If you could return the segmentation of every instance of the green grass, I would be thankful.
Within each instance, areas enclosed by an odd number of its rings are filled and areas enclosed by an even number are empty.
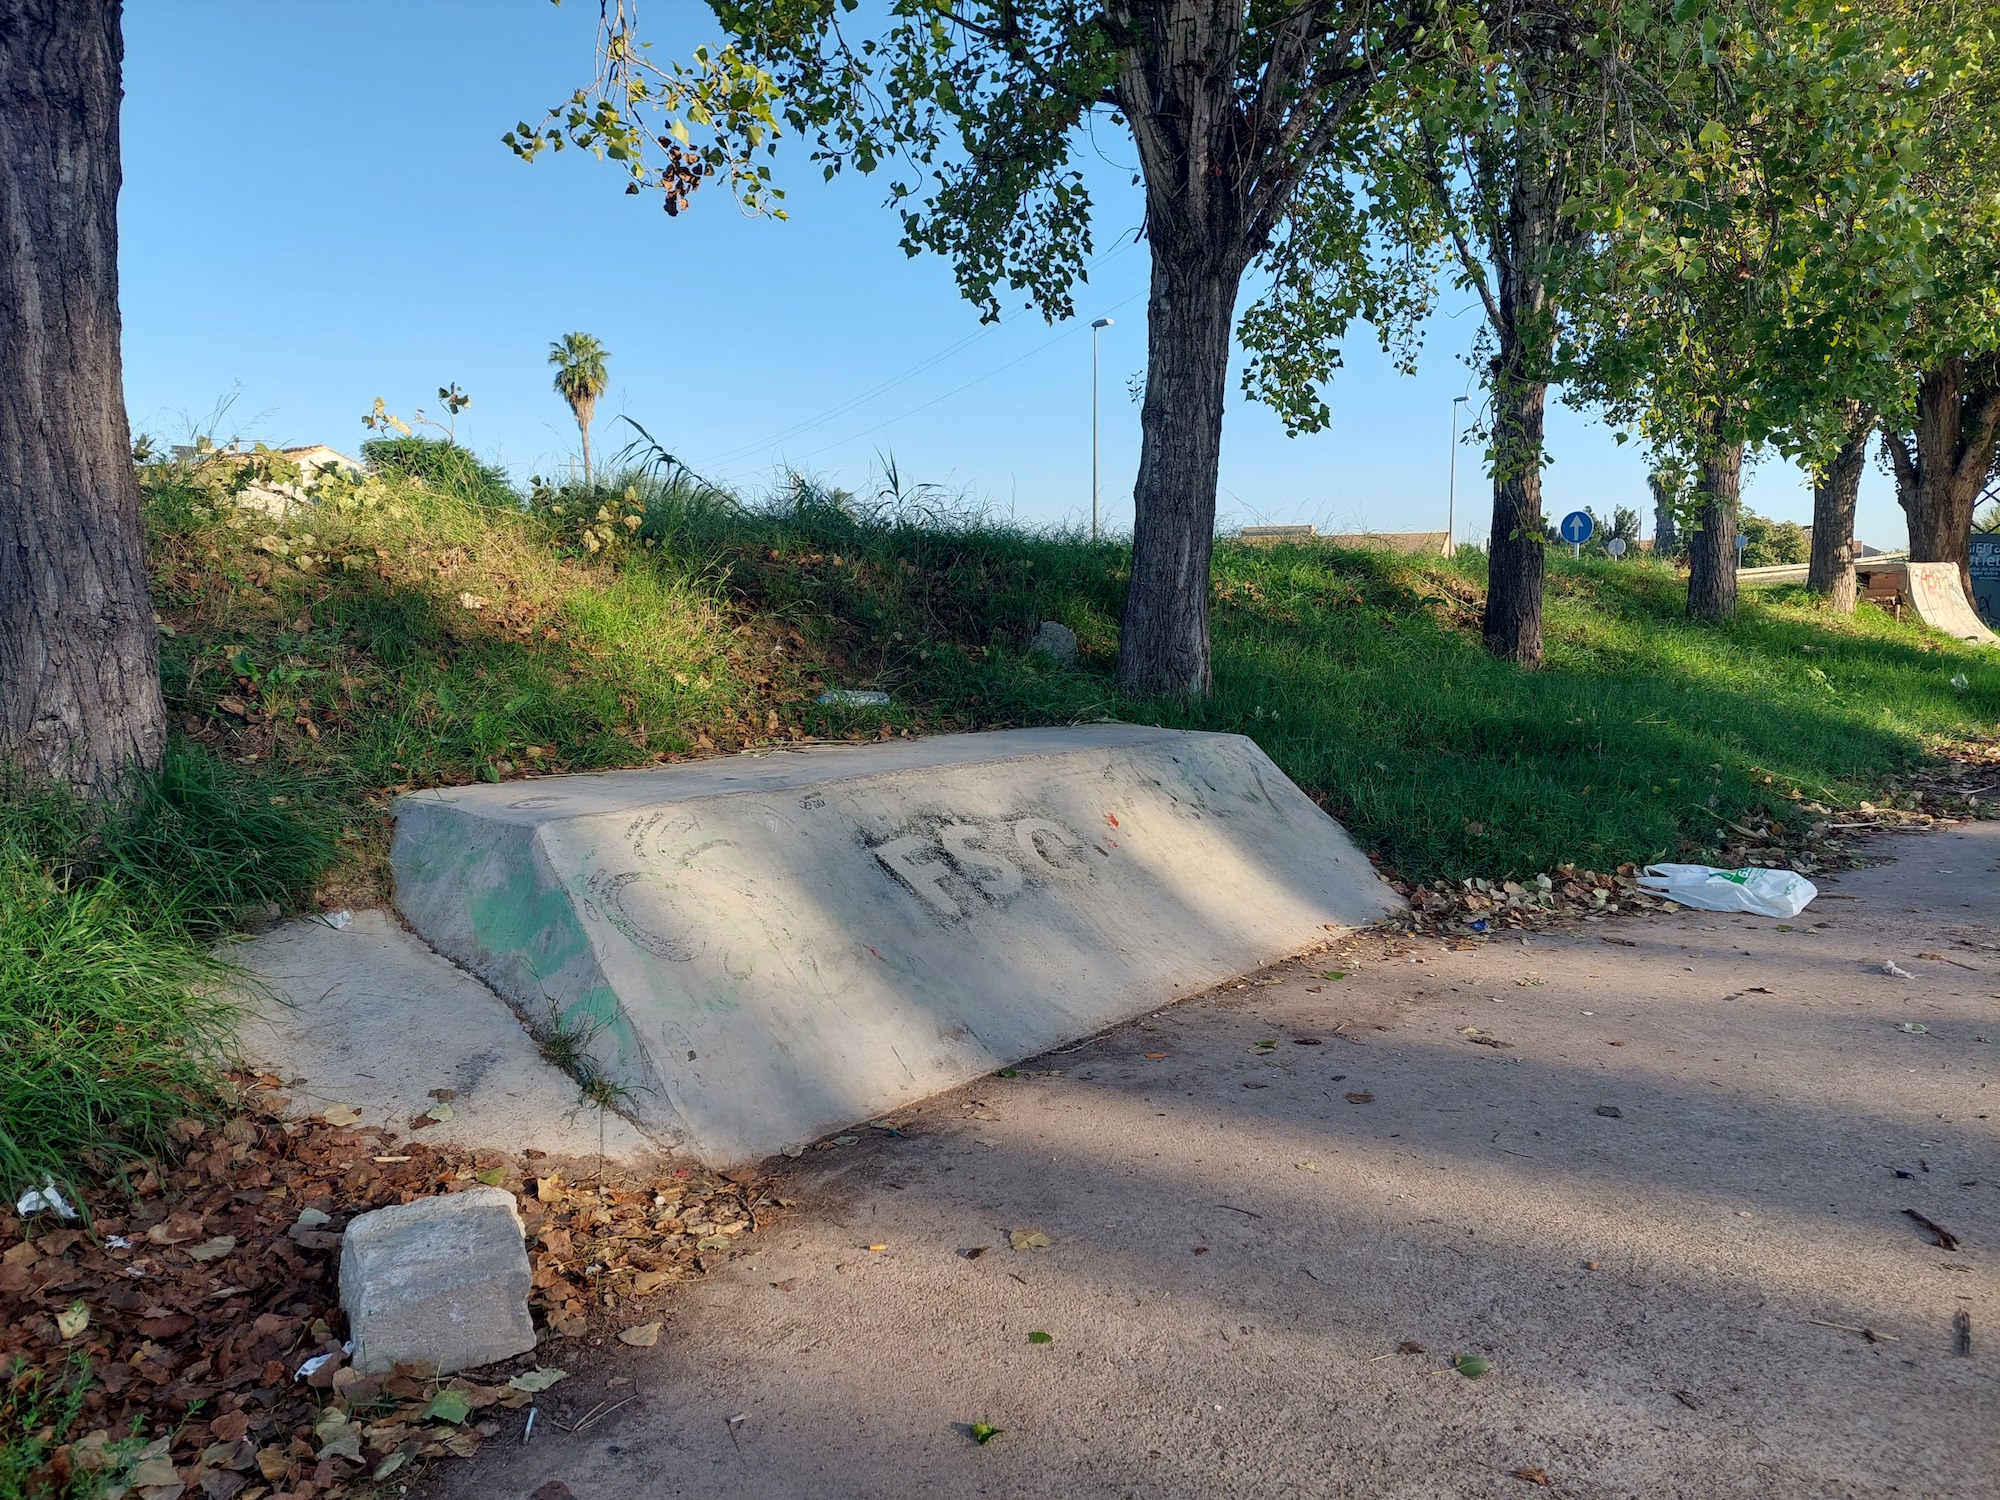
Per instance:
[[[1214,574],[1215,693],[1201,702],[1124,699],[1111,682],[1128,557],[1123,545],[1011,527],[921,485],[859,499],[804,480],[758,504],[644,468],[511,498],[489,471],[426,449],[375,479],[326,483],[316,506],[276,519],[234,504],[232,470],[216,461],[152,465],[144,472],[165,682],[178,736],[165,766],[108,819],[62,798],[0,788],[0,1173],[10,1191],[43,1173],[101,1172],[172,1147],[170,1121],[212,1107],[213,1065],[230,1031],[214,940],[270,909],[381,897],[388,797],[413,786],[648,763],[771,742],[1120,719],[1247,733],[1384,861],[1409,879],[1523,876],[1569,862],[1599,867],[1707,850],[1725,819],[1801,797],[1837,807],[1884,797],[1936,744],[1985,735],[2000,715],[2000,669],[1989,655],[1864,606],[1840,620],[1797,589],[1750,594],[1730,627],[1688,624],[1683,580],[1660,564],[1550,558],[1546,668],[1528,673],[1487,657],[1477,636],[1484,559],[1414,559],[1328,548],[1218,546]],[[1081,659],[1063,667],[1024,648],[1042,618],[1076,630]],[[825,687],[889,689],[888,711],[820,708]]]
[[[1450,562],[1326,548],[1218,546],[1214,572],[1215,693],[1202,703],[1122,700],[1111,685],[1126,555],[1121,547],[982,524],[858,516],[821,503],[774,514],[717,515],[692,540],[726,562],[731,591],[807,629],[846,684],[892,688],[913,719],[962,727],[1114,717],[1248,734],[1387,862],[1414,879],[1518,876],[1570,862],[1600,865],[1672,855],[1712,843],[1719,819],[1780,803],[1792,789],[1830,805],[1852,805],[1918,765],[1930,740],[1983,733],[2000,717],[2000,669],[1991,654],[1890,618],[1870,604],[1847,620],[1828,615],[1803,589],[1746,593],[1740,620],[1725,628],[1687,622],[1684,579],[1664,565],[1550,559],[1547,666],[1529,673],[1488,657],[1477,634],[1485,559],[1471,551]],[[1079,632],[1082,666],[1065,671],[1019,650],[1037,618],[1056,618]]]
[[[1472,551],[1451,562],[1327,548],[1218,546],[1214,578],[1215,694],[1200,703],[1125,700],[1111,683],[1127,557],[1122,545],[1008,527],[922,487],[862,500],[803,481],[761,505],[635,470],[585,489],[538,490],[528,508],[493,506],[489,489],[386,478],[333,489],[316,510],[280,523],[218,507],[199,518],[184,496],[156,506],[160,597],[179,634],[167,644],[169,693],[200,739],[310,789],[364,843],[370,803],[383,788],[639,763],[774,740],[1120,718],[1247,733],[1386,861],[1412,879],[1518,876],[1565,862],[1609,864],[1704,848],[1723,819],[1801,795],[1850,806],[1918,764],[1930,739],[1978,734],[2000,717],[2000,671],[1986,654],[1864,607],[1839,620],[1799,590],[1749,593],[1733,626],[1690,625],[1682,579],[1662,564],[1550,558],[1547,666],[1527,673],[1485,655],[1476,631],[1484,560]],[[1082,659],[1066,669],[1022,649],[1044,617],[1076,630]],[[821,709],[813,700],[824,686],[887,688],[897,701],[888,713]]]
[[[88,1363],[79,1357],[71,1361],[53,1388],[47,1373],[39,1368],[0,1366],[0,1500],[89,1500],[105,1491],[114,1475],[111,1466],[95,1470],[80,1465],[72,1466],[65,1478],[55,1479],[48,1465],[57,1448],[83,1435],[84,1399],[88,1389]],[[107,1448],[106,1457],[118,1461],[140,1444],[129,1441]]]
[[[11,1194],[50,1175],[74,1194],[80,1181],[173,1151],[172,1122],[215,1112],[216,1064],[226,1056],[236,1012],[226,994],[235,972],[210,951],[214,939],[248,916],[298,904],[330,862],[335,848],[325,831],[271,800],[271,780],[246,776],[179,742],[158,772],[137,782],[127,803],[108,815],[59,792],[13,784],[0,788],[0,1078],[0,1188]]]

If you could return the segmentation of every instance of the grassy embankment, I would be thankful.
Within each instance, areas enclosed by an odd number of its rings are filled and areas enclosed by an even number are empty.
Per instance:
[[[176,753],[131,812],[99,825],[59,799],[12,796],[0,833],[0,1162],[9,1192],[39,1171],[99,1170],[170,1148],[172,1119],[199,1106],[230,1016],[205,994],[218,975],[207,944],[263,910],[379,894],[387,797],[408,787],[637,764],[810,736],[850,738],[1113,717],[1246,733],[1408,879],[1493,877],[1702,852],[1719,826],[1797,793],[1834,807],[1883,796],[1936,739],[1972,735],[2000,715],[2000,664],[1867,607],[1839,621],[1796,592],[1753,596],[1726,630],[1685,623],[1682,582],[1664,566],[1551,559],[1548,667],[1528,674],[1485,657],[1477,635],[1480,559],[1416,560],[1314,547],[1219,547],[1215,570],[1216,693],[1201,704],[1121,700],[1110,680],[1126,554],[1120,546],[1024,532],[914,505],[863,507],[809,487],[760,507],[634,473],[589,494],[541,492],[525,505],[471,465],[449,474],[420,452],[432,475],[327,485],[317,505],[278,519],[233,504],[224,466],[152,466],[146,488]],[[1072,626],[1083,646],[1073,668],[1022,651],[1042,618]],[[824,686],[889,688],[888,712],[825,710],[812,701]]]
[[[1505,875],[1703,852],[1719,826],[1799,796],[1834,806],[1886,800],[1931,744],[1977,734],[2000,714],[2000,665],[1868,607],[1833,620],[1797,591],[1756,595],[1726,630],[1686,624],[1683,583],[1664,566],[1551,559],[1547,669],[1525,674],[1484,656],[1477,636],[1481,559],[1415,560],[1314,548],[1218,548],[1214,586],[1215,694],[1199,704],[1122,700],[1111,684],[1125,551],[906,506],[861,507],[810,487],[760,507],[631,474],[591,495],[538,493],[527,505],[477,465],[405,444],[402,457],[427,472],[327,486],[317,505],[278,520],[235,505],[224,466],[152,465],[145,475],[165,678],[177,739],[165,769],[111,817],[17,786],[0,786],[0,1182],[9,1197],[47,1172],[73,1188],[172,1156],[188,1117],[215,1113],[232,1024],[215,938],[276,911],[379,895],[388,796],[414,786],[639,764],[812,736],[853,738],[1112,717],[1248,733],[1383,859],[1413,880]],[[0,1422],[29,1436],[0,1443],[0,1490],[37,1466],[75,1417],[76,1381],[64,1393],[0,1386]],[[1073,668],[1022,651],[1045,617],[1073,627],[1083,648]],[[889,688],[888,712],[824,710],[812,701],[824,686]]]

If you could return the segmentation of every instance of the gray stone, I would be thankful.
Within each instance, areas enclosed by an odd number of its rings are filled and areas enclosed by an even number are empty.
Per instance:
[[[1042,652],[1061,665],[1071,664],[1076,660],[1078,652],[1078,639],[1074,631],[1058,622],[1045,620],[1040,622],[1030,642],[1030,652]]]
[[[1247,738],[1104,723],[713,758],[670,767],[429,790],[399,799],[393,851],[397,905],[417,932],[531,1019],[573,1036],[641,1125],[665,1143],[717,1167],[757,1159],[913,1102],[1288,955],[1403,906],[1348,837]]]
[[[483,1365],[533,1349],[536,1341],[527,1303],[531,1274],[524,1246],[524,1229],[512,1194],[502,1188],[482,1187],[361,1214],[349,1223],[341,1249],[340,1292],[353,1346],[351,1364],[365,1374],[387,1373],[399,1362],[431,1361],[442,1373]]]

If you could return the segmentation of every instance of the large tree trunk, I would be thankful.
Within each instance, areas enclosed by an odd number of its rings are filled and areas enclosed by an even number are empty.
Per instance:
[[[1845,436],[1839,451],[1823,473],[1815,475],[1813,521],[1807,588],[1828,596],[1831,609],[1839,614],[1852,614],[1856,600],[1853,534],[1858,490],[1875,421],[1874,411],[1851,403],[1844,417]]]
[[[1690,618],[1714,622],[1734,619],[1737,612],[1737,572],[1739,553],[1736,545],[1743,444],[1723,444],[1704,454],[1696,492],[1701,504],[1696,516],[1697,528],[1689,538],[1690,573],[1687,612]]]
[[[1202,696],[1210,689],[1209,597],[1221,431],[1235,303],[1244,269],[1267,241],[1296,179],[1296,165],[1279,147],[1279,137],[1253,138],[1246,129],[1235,64],[1245,36],[1241,6],[1172,0],[1130,21],[1116,88],[1133,130],[1146,190],[1146,232],[1152,256],[1140,463],[1136,482],[1132,570],[1123,613],[1117,683],[1126,692]],[[1273,180],[1259,186],[1259,173],[1275,168]]]
[[[1912,562],[1955,562],[1970,594],[1969,541],[1973,510],[1994,461],[1996,434],[2000,434],[2000,361],[1989,355],[1977,361],[1950,358],[1922,375],[1919,383],[1914,448],[1902,434],[1885,431],[1884,438],[1896,473],[1899,502],[1905,510]]]
[[[116,252],[122,41],[118,0],[0,0],[0,758],[97,795],[114,793],[128,769],[157,765],[166,738],[156,630],[148,591],[140,503],[123,394]]]
[[[1506,370],[1511,363],[1518,371],[1518,359],[1504,353],[1493,362],[1493,517],[1489,540],[1488,591],[1483,623],[1484,644],[1493,655],[1529,668],[1539,666],[1543,658],[1543,607],[1546,541],[1541,499],[1541,460],[1547,385]]]
[[[1483,298],[1499,348],[1490,365],[1494,513],[1489,539],[1488,594],[1483,623],[1484,644],[1493,655],[1533,669],[1543,662],[1543,609],[1546,535],[1541,500],[1547,366],[1555,337],[1546,275],[1564,234],[1560,213],[1565,196],[1565,177],[1560,161],[1537,134],[1523,129],[1505,153],[1506,220],[1489,232],[1488,258],[1494,269],[1494,293]]]
[[[1169,255],[1156,243],[1148,315],[1148,367],[1142,413],[1142,446],[1136,486],[1133,561],[1123,618],[1117,681],[1127,691],[1203,695],[1210,688],[1209,596],[1221,435],[1233,314],[1243,266],[1230,260],[1202,262]]]

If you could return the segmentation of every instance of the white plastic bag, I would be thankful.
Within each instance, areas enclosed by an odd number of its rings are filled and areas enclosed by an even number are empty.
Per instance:
[[[51,1176],[45,1174],[43,1187],[38,1189],[31,1188],[23,1192],[17,1201],[16,1213],[23,1217],[42,1211],[52,1211],[64,1220],[73,1220],[79,1217],[78,1211],[68,1203],[56,1186]]]
[[[1788,917],[1796,916],[1818,895],[1817,887],[1798,873],[1788,870],[1747,867],[1733,870],[1692,864],[1648,864],[1637,883],[1643,893],[1700,909]]]

